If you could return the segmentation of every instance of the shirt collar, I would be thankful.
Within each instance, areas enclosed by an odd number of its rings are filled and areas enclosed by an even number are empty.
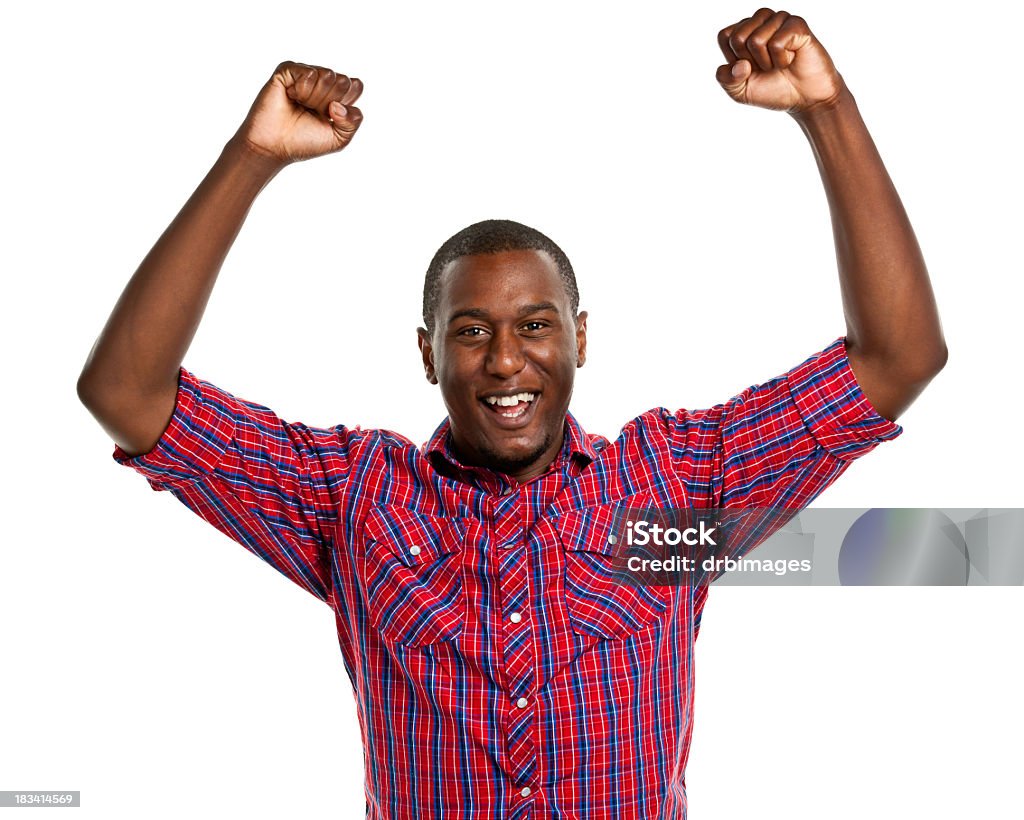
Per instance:
[[[574,455],[582,461],[581,467],[597,459],[597,452],[591,444],[589,435],[585,432],[571,413],[567,411],[565,419],[563,447],[555,463],[561,463]],[[447,416],[431,436],[423,447],[424,456],[436,466],[438,458],[462,471],[477,469],[463,465],[454,454],[451,445],[450,420]]]

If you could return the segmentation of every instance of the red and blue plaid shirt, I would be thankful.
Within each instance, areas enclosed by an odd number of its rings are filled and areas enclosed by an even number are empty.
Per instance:
[[[284,422],[266,407],[243,401],[181,369],[176,409],[157,446],[134,458],[115,447],[115,459],[140,471],[156,490],[168,490],[189,508],[332,607],[344,662],[356,695],[364,748],[367,818],[553,818],[599,820],[686,818],[685,772],[693,723],[693,651],[707,586],[634,586],[615,581],[609,540],[616,507],[803,507],[840,475],[851,461],[902,430],[876,413],[858,387],[841,338],[785,375],[746,390],[726,403],[701,411],[653,409],[629,422],[614,442],[585,432],[567,413],[563,450],[545,474],[523,485],[490,470],[462,465],[452,454],[446,420],[422,449],[393,432],[338,426],[324,429]]]

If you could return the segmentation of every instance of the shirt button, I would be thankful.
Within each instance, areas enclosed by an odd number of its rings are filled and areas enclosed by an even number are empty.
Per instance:
[[[508,617],[512,623],[518,623],[522,621],[522,615],[518,612],[514,612]]]
[[[528,701],[526,697],[522,697],[518,699],[516,705],[521,709],[525,709],[528,705]]]
[[[521,789],[520,793],[523,798],[528,797],[531,793],[531,789],[529,786],[525,786]]]
[[[617,543],[617,537],[613,535],[610,535],[607,540],[609,544],[613,545]]]
[[[415,556],[420,554],[421,550],[422,549],[418,546],[415,545],[410,547],[409,552],[411,555]]]

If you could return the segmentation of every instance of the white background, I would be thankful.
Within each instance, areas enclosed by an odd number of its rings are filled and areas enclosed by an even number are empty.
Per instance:
[[[81,789],[80,817],[362,817],[361,736],[329,609],[110,459],[111,443],[75,398],[74,381],[110,309],[137,264],[215,159],[274,66],[284,58],[328,65],[365,80],[364,124],[349,150],[285,170],[260,197],[227,263],[185,365],[206,380],[307,424],[388,427],[423,442],[444,415],[438,392],[424,381],[415,344],[424,269],[442,239],[479,218],[515,218],[548,232],[572,258],[590,321],[589,361],[579,373],[572,409],[588,430],[614,437],[622,423],[653,405],[705,407],[790,368],[844,332],[827,210],[808,145],[788,116],[734,105],[715,83],[718,29],[755,11],[754,4],[445,4],[424,6],[315,1],[298,4],[50,4],[19,7],[5,25],[4,166],[5,531],[0,559],[0,789]],[[687,776],[693,818],[1021,817],[1022,589],[737,589],[713,593],[697,644],[696,726]],[[1019,83],[1016,43],[1022,19],[1005,20],[996,5],[807,2],[798,7],[844,73],[904,199],[930,266],[950,351],[950,364],[902,419],[906,433],[856,464],[817,503],[832,506],[1021,506],[1022,439],[1015,327],[1021,304],[1019,129],[1011,126]]]

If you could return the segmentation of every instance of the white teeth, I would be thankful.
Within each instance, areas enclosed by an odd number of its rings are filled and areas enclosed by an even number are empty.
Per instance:
[[[524,406],[521,409],[504,411],[499,411],[499,415],[508,418],[517,418],[525,414],[528,408]]]
[[[521,402],[530,402],[534,400],[536,394],[524,392],[510,396],[501,396],[503,397],[492,396],[486,397],[485,400],[489,405],[508,406],[513,406]]]

